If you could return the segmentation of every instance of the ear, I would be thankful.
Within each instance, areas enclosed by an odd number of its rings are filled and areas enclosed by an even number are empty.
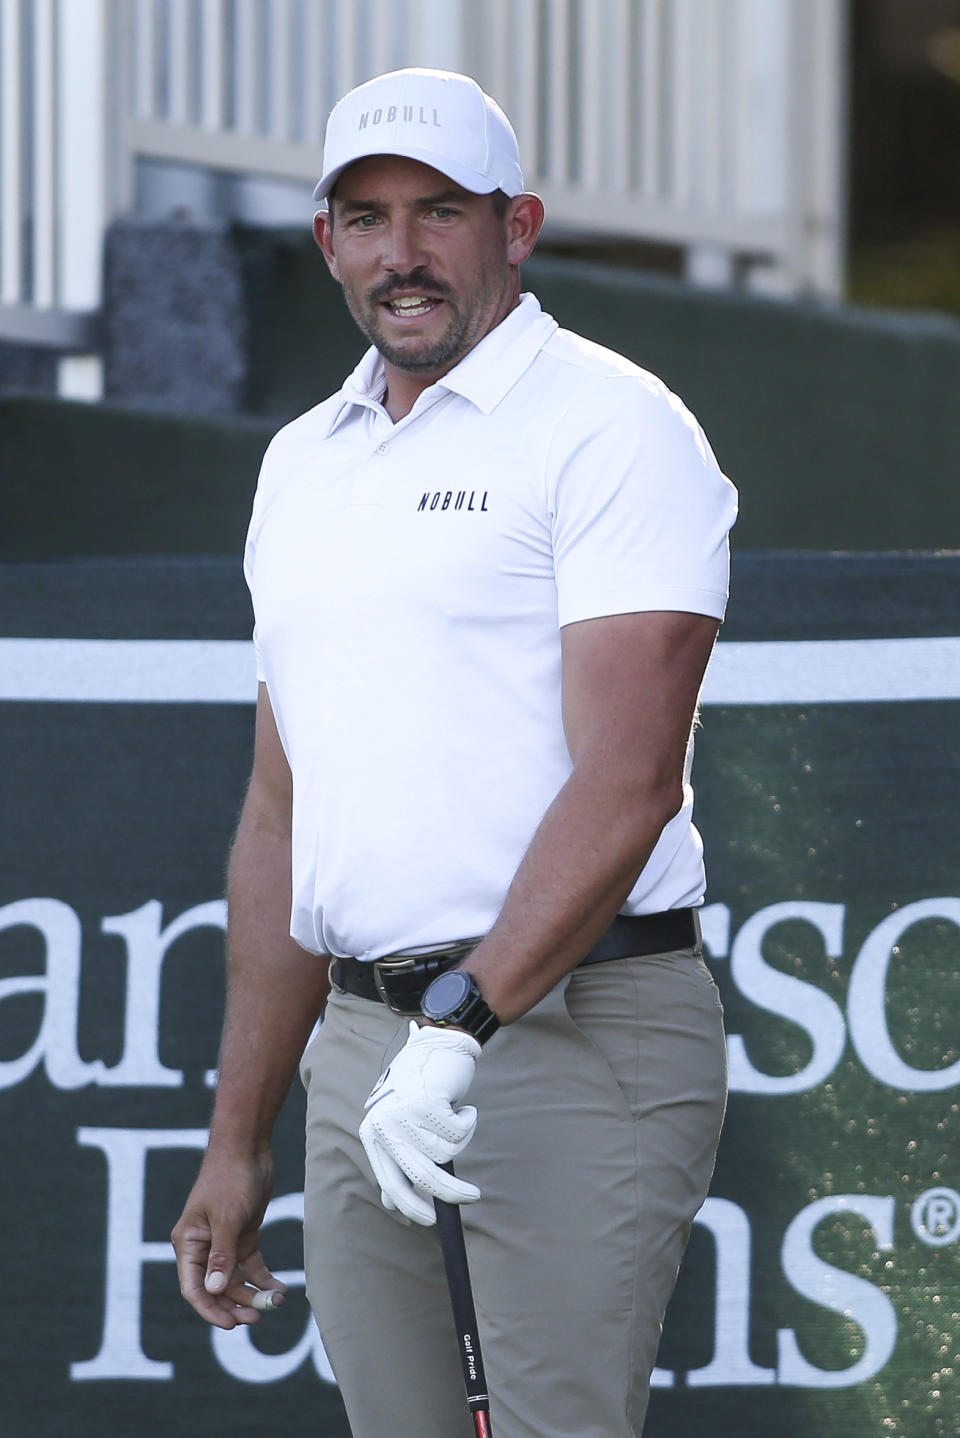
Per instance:
[[[519,265],[528,258],[535,245],[544,221],[544,206],[539,197],[531,193],[525,193],[511,199],[506,218],[508,244],[507,249],[508,262],[512,265]]]
[[[329,213],[322,210],[315,214],[313,224],[313,233],[315,241],[323,254],[334,280],[341,281],[336,259],[333,242],[333,227]]]

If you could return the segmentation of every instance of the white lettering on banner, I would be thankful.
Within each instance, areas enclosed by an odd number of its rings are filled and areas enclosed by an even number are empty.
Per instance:
[[[851,973],[848,996],[850,1036],[861,1063],[874,1078],[890,1087],[911,1091],[933,1091],[946,1089],[960,1082],[960,1060],[942,1069],[924,1070],[915,1068],[904,1061],[891,1043],[886,1017],[886,983],[892,951],[909,928],[923,920],[944,919],[960,928],[960,898],[940,898],[922,900],[908,905],[882,920],[864,942]]]
[[[152,1360],[144,1354],[141,1344],[142,1268],[146,1262],[173,1262],[174,1256],[170,1242],[144,1242],[143,1229],[146,1157],[151,1150],[176,1148],[203,1149],[207,1141],[206,1129],[177,1130],[104,1128],[80,1128],[77,1133],[78,1145],[101,1148],[107,1158],[108,1184],[104,1324],[100,1350],[93,1359],[71,1363],[70,1374],[76,1380],[109,1379],[173,1379],[173,1363]]]
[[[802,1210],[789,1225],[780,1251],[784,1275],[799,1295],[856,1323],[864,1333],[865,1351],[855,1363],[843,1369],[820,1369],[803,1358],[793,1329],[777,1330],[778,1364],[776,1371],[756,1365],[749,1356],[751,1233],[748,1217],[734,1202],[708,1197],[694,1221],[709,1228],[716,1246],[716,1280],[714,1310],[714,1353],[710,1364],[686,1373],[688,1387],[769,1385],[835,1388],[854,1386],[876,1375],[889,1359],[896,1343],[898,1319],[890,1299],[871,1283],[825,1262],[813,1251],[813,1233],[826,1216],[851,1212],[866,1219],[876,1235],[878,1252],[893,1248],[894,1198],[865,1195],[840,1195],[813,1202]],[[657,1386],[672,1386],[676,1375],[657,1368]]]
[[[960,898],[942,897],[920,900],[884,918],[866,938],[851,968],[846,1019],[838,1003],[816,985],[781,972],[763,959],[763,943],[773,927],[792,920],[807,923],[822,937],[827,956],[841,956],[845,912],[843,904],[798,900],[769,905],[748,918],[730,944],[730,912],[727,904],[709,904],[700,911],[704,940],[714,962],[730,957],[732,981],[743,995],[761,1009],[801,1026],[811,1042],[813,1056],[795,1073],[771,1076],[752,1064],[742,1035],[728,1034],[730,1091],[782,1096],[807,1091],[828,1079],[842,1057],[848,1027],[855,1051],[869,1074],[884,1085],[908,1091],[940,1091],[960,1083],[960,1060],[939,1069],[917,1069],[906,1062],[894,1049],[885,1016],[887,978],[894,947],[910,927],[923,920],[941,919],[960,928]],[[0,1060],[0,1088],[16,1086],[42,1064],[53,1087],[68,1091],[86,1086],[182,1088],[184,1072],[164,1066],[159,1055],[161,984],[166,955],[178,938],[199,927],[226,928],[226,903],[220,899],[198,904],[162,927],[162,903],[152,899],[128,914],[103,918],[102,932],[122,937],[126,945],[126,987],[122,1057],[115,1066],[80,1058],[77,1029],[81,978],[81,925],[72,907],[51,897],[19,900],[0,908],[0,932],[20,926],[36,930],[43,940],[47,970],[41,974],[22,974],[0,979],[0,1001],[35,992],[44,998],[41,1022],[31,1045],[15,1058]],[[215,1084],[215,1070],[205,1075],[208,1086]]]
[[[781,1246],[783,1274],[797,1294],[859,1326],[864,1336],[864,1351],[857,1361],[843,1369],[820,1369],[803,1357],[794,1330],[784,1328],[777,1331],[778,1367],[774,1370],[755,1364],[749,1354],[752,1233],[747,1213],[730,1200],[708,1197],[694,1222],[708,1229],[715,1245],[714,1348],[710,1363],[685,1375],[689,1387],[791,1385],[812,1388],[851,1387],[875,1376],[891,1357],[897,1338],[897,1314],[888,1296],[870,1282],[824,1261],[813,1250],[816,1227],[828,1217],[846,1213],[865,1219],[875,1235],[877,1252],[892,1250],[895,1200],[883,1195],[838,1195],[812,1202],[791,1220]],[[174,1262],[171,1244],[143,1240],[147,1157],[156,1150],[204,1148],[207,1130],[80,1128],[77,1143],[103,1151],[108,1165],[107,1231],[102,1342],[95,1358],[71,1363],[70,1376],[77,1380],[173,1380],[173,1363],[149,1358],[142,1350],[142,1270],[147,1262]],[[281,1382],[308,1360],[323,1382],[336,1381],[312,1318],[302,1336],[287,1353],[265,1354],[254,1345],[249,1329],[211,1330],[214,1355],[225,1373],[240,1381],[258,1384]],[[303,1194],[294,1192],[271,1201],[263,1226],[285,1221],[303,1222]],[[659,1388],[676,1386],[677,1374],[657,1368],[653,1384]],[[303,1270],[282,1271],[278,1276],[294,1288],[304,1285]],[[953,1190],[937,1189],[924,1196],[929,1200],[948,1193],[957,1198]]]
[[[101,1081],[106,1066],[99,1060],[88,1062],[81,1059],[77,1047],[77,1029],[80,983],[81,927],[78,916],[69,905],[52,898],[36,898],[10,903],[0,909],[0,931],[23,925],[35,929],[43,936],[47,971],[42,975],[21,975],[0,980],[0,1001],[22,994],[37,993],[43,996],[42,1020],[34,1041],[28,1050],[17,1058],[0,1062],[0,1088],[13,1086],[26,1079],[42,1061],[52,1086],[59,1089],[72,1090]]]
[[[0,979],[0,1001],[27,993],[43,994],[43,1016],[32,1046],[17,1058],[0,1061],[0,1088],[13,1086],[26,1079],[41,1062],[53,1087],[69,1091],[92,1084],[99,1086],[182,1087],[183,1072],[163,1066],[159,1057],[160,988],[164,958],[175,941],[196,927],[226,928],[226,901],[207,901],[183,913],[163,930],[161,904],[154,899],[127,915],[104,918],[100,927],[105,934],[117,934],[125,940],[127,952],[123,1057],[111,1068],[101,1060],[84,1061],[78,1053],[78,1017],[81,977],[81,924],[73,908],[57,899],[38,898],[18,901],[0,908],[0,932],[22,925],[37,930],[44,939],[47,972],[40,975],[21,975]]]
[[[938,1186],[922,1192],[911,1207],[911,1226],[916,1236],[929,1247],[944,1247],[960,1238],[960,1192],[944,1186]]]
[[[152,1242],[143,1239],[147,1155],[156,1150],[204,1149],[209,1135],[207,1129],[147,1130],[112,1128],[80,1128],[77,1133],[78,1145],[99,1148],[106,1154],[108,1170],[107,1227],[103,1334],[100,1348],[95,1358],[71,1363],[70,1376],[76,1380],[144,1379],[166,1381],[174,1379],[174,1364],[149,1358],[142,1350],[142,1270],[145,1262],[175,1262],[170,1241]],[[309,1356],[319,1377],[330,1384],[336,1381],[312,1317],[300,1341],[288,1353],[264,1354],[254,1346],[248,1329],[211,1330],[214,1355],[224,1370],[236,1379],[259,1384],[279,1381],[294,1372]],[[303,1221],[303,1193],[293,1193],[274,1199],[268,1207],[262,1227],[285,1220]],[[278,1272],[277,1276],[292,1287],[304,1286],[303,1269]]]
[[[731,978],[741,993],[760,1008],[801,1026],[813,1046],[811,1059],[793,1074],[770,1075],[754,1066],[741,1035],[728,1034],[730,1091],[780,1096],[808,1091],[828,1079],[842,1057],[847,1029],[864,1068],[880,1083],[907,1091],[942,1091],[960,1082],[960,1060],[939,1069],[915,1069],[893,1047],[885,1017],[886,987],[892,952],[906,931],[921,920],[942,919],[960,929],[960,898],[940,897],[920,900],[886,916],[866,938],[851,968],[846,1017],[837,1002],[816,985],[781,972],[763,959],[763,943],[774,926],[790,921],[808,923],[819,933],[830,958],[841,956],[845,912],[843,904],[798,900],[769,905],[748,918],[730,943],[730,907],[717,902],[700,910],[704,940],[713,961],[731,958]],[[16,1057],[0,1060],[0,1089],[21,1083],[42,1064],[53,1087],[70,1091],[84,1086],[182,1088],[184,1074],[161,1063],[159,1052],[160,1001],[164,961],[172,944],[197,927],[226,928],[226,903],[220,899],[197,904],[163,927],[161,902],[152,899],[128,914],[103,918],[101,930],[126,941],[126,984],[122,1057],[115,1066],[80,1058],[77,1030],[81,979],[81,924],[72,907],[54,898],[33,898],[0,906],[0,933],[21,926],[34,929],[44,941],[46,972],[0,978],[0,1001],[34,993],[43,996],[42,1018],[32,1043]],[[207,1086],[215,1085],[216,1072],[206,1074]]]
[[[731,923],[729,907],[721,902],[702,906],[699,912],[702,938],[711,956],[716,959],[727,958],[729,954],[730,932]]]
[[[104,919],[101,926],[104,933],[123,936],[127,949],[127,987],[123,1057],[118,1065],[105,1070],[98,1081],[104,1086],[127,1086],[180,1087],[185,1080],[182,1071],[171,1069],[161,1063],[158,1050],[162,966],[168,950],[176,940],[197,927],[208,926],[226,930],[226,902],[221,900],[203,903],[184,912],[166,928],[162,929],[162,905],[152,899],[130,914]]]
[[[257,1384],[271,1383],[285,1379],[298,1369],[305,1360],[311,1359],[318,1376],[327,1383],[335,1384],[335,1378],[314,1320],[310,1315],[304,1334],[297,1344],[285,1353],[264,1353],[255,1346],[250,1327],[241,1327],[231,1330],[212,1329],[212,1344],[214,1353],[221,1367],[231,1376],[241,1381]],[[303,1221],[303,1194],[291,1193],[270,1201],[261,1228],[283,1220]],[[305,1280],[303,1269],[277,1271],[276,1276],[292,1287],[303,1287]]]
[[[771,929],[782,922],[798,920],[812,925],[822,935],[828,957],[841,956],[845,906],[808,901],[790,901],[765,907],[746,921],[739,931],[732,947],[731,974],[740,992],[759,1007],[787,1019],[805,1029],[814,1050],[809,1063],[792,1075],[776,1076],[763,1073],[751,1064],[742,1036],[728,1036],[729,1079],[731,1091],[770,1094],[798,1093],[812,1088],[826,1080],[842,1057],[846,1036],[843,1013],[833,999],[816,986],[787,975],[767,964],[762,953],[763,940]]]
[[[842,1388],[861,1383],[875,1376],[885,1365],[894,1351],[897,1335],[897,1314],[888,1296],[866,1280],[830,1265],[814,1253],[812,1243],[814,1230],[825,1217],[847,1212],[864,1217],[876,1235],[876,1249],[883,1252],[893,1248],[894,1198],[863,1195],[836,1195],[814,1202],[802,1210],[789,1225],[783,1241],[781,1259],[785,1276],[799,1294],[855,1323],[864,1331],[865,1350],[855,1363],[841,1370],[823,1370],[809,1363],[801,1354],[794,1331],[788,1328],[777,1331],[779,1383],[812,1388]]]
[[[687,1385],[693,1387],[773,1384],[777,1379],[775,1370],[759,1366],[749,1356],[749,1318],[751,1283],[751,1232],[748,1217],[737,1204],[721,1198],[708,1197],[697,1215],[695,1222],[708,1228],[714,1240],[716,1259],[715,1266],[714,1349],[711,1363],[687,1373]]]

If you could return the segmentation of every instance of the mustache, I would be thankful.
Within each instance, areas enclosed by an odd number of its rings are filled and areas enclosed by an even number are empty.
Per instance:
[[[433,277],[425,270],[415,270],[406,275],[394,275],[369,292],[369,299],[375,303],[382,303],[411,290],[420,288],[436,297],[445,297],[453,293],[449,286]]]

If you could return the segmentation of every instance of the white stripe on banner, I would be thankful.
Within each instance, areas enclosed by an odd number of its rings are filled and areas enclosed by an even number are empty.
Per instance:
[[[256,698],[256,670],[251,641],[4,639],[0,641],[0,700],[121,702],[250,703]]]
[[[731,642],[718,644],[709,669],[703,698],[709,704],[803,704],[872,701],[960,699],[960,637],[895,639],[775,642]]]
[[[247,641],[0,639],[0,701],[249,703],[255,699],[256,685],[252,645]],[[960,699],[960,638],[770,642],[720,642],[711,661],[703,696],[704,703],[722,705],[805,704],[871,701]]]

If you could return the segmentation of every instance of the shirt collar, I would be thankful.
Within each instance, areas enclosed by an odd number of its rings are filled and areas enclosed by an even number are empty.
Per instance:
[[[485,414],[490,414],[525,372],[558,327],[557,322],[542,310],[535,296],[525,292],[516,307],[468,353],[462,361],[437,382],[437,387],[461,395]],[[378,409],[385,389],[384,362],[375,347],[370,347],[341,389],[326,432],[328,438],[354,406]]]
[[[339,403],[334,406],[325,435],[329,437],[355,405],[372,409],[379,409],[386,385],[383,361],[375,347],[370,347],[364,354],[359,363],[347,379],[336,396]]]
[[[557,322],[543,311],[534,295],[525,292],[516,307],[468,353],[462,361],[437,382],[437,386],[461,395],[486,414],[490,414],[525,372],[558,327]]]

